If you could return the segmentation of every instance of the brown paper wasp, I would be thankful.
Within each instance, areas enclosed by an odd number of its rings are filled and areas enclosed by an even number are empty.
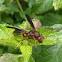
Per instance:
[[[28,14],[25,15],[32,28],[32,30],[28,32],[26,30],[19,28],[15,27],[5,26],[8,28],[12,28],[16,30],[12,33],[15,33],[17,35],[21,35],[27,39],[34,39],[35,41],[35,47],[36,45],[36,40],[38,40],[38,42],[42,43],[43,39],[44,39],[43,35],[39,35],[41,34],[37,32],[32,21],[32,20]]]

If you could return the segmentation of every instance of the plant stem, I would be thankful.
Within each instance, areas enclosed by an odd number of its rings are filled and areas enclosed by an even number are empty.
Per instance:
[[[16,0],[21,12],[23,12],[23,10],[21,5],[19,1],[20,0]]]
[[[0,14],[0,23],[1,21],[1,12]]]

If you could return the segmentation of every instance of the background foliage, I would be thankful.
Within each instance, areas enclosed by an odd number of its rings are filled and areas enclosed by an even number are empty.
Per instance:
[[[62,41],[62,0],[0,0],[0,62],[62,62],[62,43],[61,45]],[[29,14],[31,18],[35,18],[35,17],[40,20],[40,23],[41,21],[43,27],[42,27],[37,31],[40,33],[45,37],[46,36],[47,38],[43,40],[43,42],[39,44],[38,40],[37,43],[37,48],[35,48],[35,44],[34,40],[30,39],[29,41],[28,39],[24,40],[25,41],[21,43],[21,46],[20,44],[16,50],[15,51],[15,47],[19,44],[20,40],[24,39],[23,36],[20,35],[20,36],[13,36],[13,34],[14,29],[9,29],[4,26],[10,25],[8,26],[19,26],[21,28],[28,29],[27,31],[31,30],[28,28],[31,28],[29,24],[26,20],[25,14]],[[9,38],[7,38],[11,36],[12,36],[14,37]],[[4,39],[6,40],[1,40]],[[29,44],[31,45],[28,45]]]

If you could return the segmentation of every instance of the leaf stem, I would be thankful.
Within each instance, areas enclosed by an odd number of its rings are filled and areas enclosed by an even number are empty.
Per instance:
[[[19,1],[20,0],[16,0],[21,12],[23,12],[23,10],[21,5]]]
[[[0,23],[1,21],[1,13],[0,15]]]

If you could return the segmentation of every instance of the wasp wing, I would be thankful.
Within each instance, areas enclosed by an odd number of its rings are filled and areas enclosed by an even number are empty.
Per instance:
[[[13,31],[14,35],[20,35],[26,33],[28,33],[26,30],[18,28],[19,27],[15,27],[6,26],[7,28],[11,28],[15,29],[14,33]]]
[[[36,30],[32,21],[32,20],[28,14],[25,14],[26,17],[31,26],[32,26],[33,30]]]

